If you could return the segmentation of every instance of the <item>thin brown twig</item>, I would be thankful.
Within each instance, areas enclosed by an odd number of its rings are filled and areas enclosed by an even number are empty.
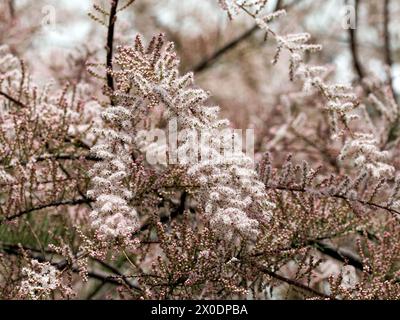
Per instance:
[[[32,248],[19,245],[6,244],[0,243],[0,250],[5,253],[17,256],[21,256],[21,247],[30,258],[38,260],[40,262],[47,262],[62,272],[65,268],[69,268],[72,272],[76,273],[80,273],[79,269],[73,266],[70,266],[68,262],[64,259],[59,262],[53,262],[48,259],[43,255],[39,249]],[[118,286],[122,285],[124,283],[130,288],[137,291],[142,292],[141,288],[133,284],[125,277],[115,268],[100,260],[96,259],[96,261],[100,263],[110,271],[114,275],[109,275],[103,274],[93,270],[88,271],[88,277],[110,284]]]

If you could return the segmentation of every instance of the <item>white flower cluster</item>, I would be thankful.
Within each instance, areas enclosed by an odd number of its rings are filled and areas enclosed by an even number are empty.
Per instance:
[[[219,108],[204,105],[209,96],[204,90],[194,87],[192,72],[180,77],[178,69],[179,61],[176,57],[172,43],[164,44],[163,35],[153,38],[146,51],[138,36],[134,47],[119,47],[115,61],[121,67],[121,72],[115,72],[117,83],[126,93],[126,88],[133,87],[134,95],[148,101],[148,106],[163,105],[165,109],[164,115],[166,119],[177,118],[178,130],[185,130],[212,133],[217,130],[227,127],[228,121],[218,119]],[[219,229],[226,234],[235,230],[247,235],[256,235],[259,221],[267,221],[271,212],[272,204],[266,200],[263,184],[257,179],[252,160],[240,150],[233,152],[229,155],[220,155],[221,144],[214,144],[212,140],[200,139],[200,148],[207,151],[210,157],[202,158],[188,165],[188,173],[199,183],[200,189],[199,194],[207,219],[215,229]],[[192,141],[189,134],[188,139],[177,148],[176,153],[181,153],[187,150],[193,150]],[[233,140],[233,136],[229,136],[224,140],[228,143]]]
[[[139,222],[137,212],[128,202],[135,196],[130,190],[127,181],[134,170],[134,159],[132,158],[131,151],[133,141],[132,136],[135,131],[134,125],[135,109],[138,105],[133,104],[129,105],[110,105],[102,114],[102,118],[109,124],[107,128],[98,129],[94,131],[101,137],[100,142],[91,149],[92,154],[101,160],[95,163],[89,173],[92,178],[92,187],[87,194],[90,198],[95,199],[94,208],[90,215],[92,222],[92,227],[97,230],[98,239],[105,241],[112,239],[118,239],[123,241],[127,246],[130,242],[132,233],[136,231],[139,226]]]
[[[103,141],[92,148],[91,152],[102,161],[95,163],[89,173],[92,178],[92,188],[88,191],[87,195],[95,200],[94,208],[90,215],[93,228],[97,230],[97,233],[100,239],[105,241],[110,239],[119,238],[124,241],[128,240],[134,231],[139,227],[138,218],[136,210],[129,205],[129,200],[133,199],[133,194],[128,188],[125,181],[131,171],[133,161],[127,147],[131,141],[125,130],[115,130],[110,128],[98,131],[103,137]],[[122,107],[110,107],[104,112],[103,116],[114,121],[119,121],[124,122],[123,117],[129,112]]]
[[[203,189],[203,194],[205,206],[205,212],[214,228],[220,228],[222,231],[227,232],[226,227],[231,226],[245,234],[254,234],[258,226],[258,221],[267,221],[269,217],[273,205],[266,200],[266,196],[264,192],[265,187],[261,182],[257,180],[257,176],[253,168],[253,163],[252,159],[248,157],[239,149],[234,150],[227,154],[223,154],[219,153],[220,143],[215,143],[212,138],[205,146],[204,142],[200,147],[207,150],[211,160],[203,159],[190,167],[188,171],[189,175],[196,177]],[[259,214],[250,217],[252,205],[258,206]],[[225,142],[235,139],[231,136],[225,136]]]
[[[388,95],[385,97],[386,103],[377,98],[378,97],[374,94],[372,92],[369,96],[370,100],[377,109],[388,121],[389,123],[393,123],[398,119],[399,115],[399,108],[396,103],[392,96]]]
[[[20,65],[20,63],[18,59],[11,53],[8,46],[4,45],[0,45],[0,85],[3,80],[8,79],[15,79],[16,82],[21,76],[21,75],[18,69]]]
[[[239,13],[239,9],[237,3],[237,1],[223,0],[218,0],[219,4],[228,14],[231,19]]]
[[[374,177],[389,176],[394,173],[394,167],[384,162],[389,158],[389,151],[381,151],[378,146],[378,142],[372,134],[356,133],[354,138],[348,140],[344,146],[339,157],[339,160],[343,160],[347,158],[353,159],[355,166],[360,167],[371,173]]]
[[[7,46],[2,45],[0,48],[0,89],[2,88],[2,84],[4,80],[9,79],[9,81],[13,80],[17,77],[19,80],[20,76],[18,70],[19,62],[10,52]],[[0,94],[0,115],[3,120],[1,125],[0,130],[3,129],[7,133],[13,125],[12,121],[8,121],[4,115],[7,111],[3,109],[2,102],[3,97]],[[9,174],[6,171],[4,167],[0,164],[0,184],[5,184],[14,182],[15,179]],[[5,155],[10,152],[9,148],[4,144],[0,142],[0,154]]]
[[[14,177],[7,173],[3,167],[2,169],[0,165],[0,183],[3,184],[13,183],[15,181]]]
[[[228,14],[228,15],[231,19],[235,16],[239,14],[241,8],[248,8],[256,12],[260,12],[261,11],[266,7],[268,0],[218,0],[218,2],[222,9],[224,9]]]
[[[22,268],[22,275],[24,276],[24,280],[21,281],[19,291],[19,295],[24,298],[35,300],[47,298],[52,292],[61,286],[60,279],[61,274],[57,269],[48,262],[42,263],[34,259],[30,260],[30,266]]]

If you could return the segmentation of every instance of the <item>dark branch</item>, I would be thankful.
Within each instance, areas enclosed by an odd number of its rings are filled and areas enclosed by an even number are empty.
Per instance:
[[[209,57],[206,58],[192,68],[192,71],[198,73],[203,71],[212,65],[223,55],[227,52],[236,47],[240,43],[248,38],[252,35],[258,30],[258,26],[254,25],[253,27],[248,30],[216,51]]]
[[[376,203],[373,202],[360,199],[355,199],[349,198],[344,195],[340,194],[326,194],[322,193],[321,192],[320,197],[327,197],[340,199],[344,200],[348,202],[356,202],[362,204],[362,205],[372,207],[372,208],[384,210],[398,217],[400,217],[400,212],[392,208]],[[314,194],[316,193],[308,190],[304,188],[291,187],[281,186],[267,185],[265,188],[270,189],[293,192],[307,193],[311,192]]]
[[[359,79],[362,80],[365,76],[365,74],[361,63],[359,59],[358,49],[357,36],[358,20],[359,4],[359,0],[355,0],[354,2],[355,12],[355,28],[351,28],[351,26],[348,30],[349,32],[350,44],[350,48],[352,56],[353,66],[357,74]]]
[[[175,218],[183,214],[186,207],[187,192],[182,192],[178,206],[172,210],[169,216],[163,216],[159,219],[161,223],[166,223]],[[149,221],[144,223],[143,224],[140,228],[140,229],[133,233],[133,236],[137,235],[140,231],[141,232],[145,231],[149,229],[153,226],[153,221]]]
[[[391,89],[394,98],[397,102],[396,92],[395,94],[393,83],[392,69],[393,61],[391,53],[390,32],[389,28],[390,24],[390,14],[389,10],[390,4],[390,0],[384,0],[384,48],[385,62],[388,67],[389,85]]]
[[[361,261],[356,257],[354,255],[339,248],[337,249],[335,248],[331,245],[325,243],[319,242],[313,242],[315,243],[311,243],[316,247],[317,250],[326,255],[339,261],[352,266],[356,269],[362,271],[363,269],[363,265]]]
[[[15,17],[15,13],[14,0],[9,0],[8,5],[9,3],[9,8],[10,16],[13,20]]]
[[[112,72],[113,68],[112,64],[113,54],[114,30],[115,25],[118,2],[120,0],[113,0],[111,3],[111,7],[110,11],[108,27],[107,38],[107,43],[106,47],[107,53],[106,61],[107,69],[107,84],[109,88],[112,91],[114,91],[114,82]]]
[[[237,47],[240,43],[249,38],[260,28],[256,25],[255,25],[243,33],[236,38],[226,44],[222,47],[216,51],[209,57],[206,58],[191,69],[192,71],[197,73],[201,72],[205,70],[211,66],[222,56],[229,51]],[[281,9],[281,0],[278,0],[275,7],[274,11]],[[291,5],[288,5],[283,8],[287,8]]]
[[[266,267],[261,264],[253,262],[251,264],[263,273],[268,275],[276,279],[303,290],[307,292],[312,295],[327,299],[333,299],[330,296],[320,292],[310,287],[299,282],[283,276],[274,272],[270,270]]]
[[[313,247],[321,253],[345,264],[350,265],[362,272],[363,268],[363,265],[359,258],[350,252],[346,250],[340,248],[336,248],[332,245],[322,241],[325,240],[329,240],[341,234],[334,234],[331,235],[320,237],[303,241],[300,243],[293,244],[289,246],[276,249],[277,253],[291,250],[304,248],[309,246]],[[259,257],[264,255],[267,253],[264,251],[260,251],[252,255],[252,257]]]
[[[91,202],[94,200],[86,199],[73,199],[71,200],[66,200],[53,202],[45,204],[39,206],[24,210],[9,216],[0,218],[0,225],[4,223],[4,222],[11,221],[15,219],[28,214],[32,212],[38,211],[44,209],[53,207],[57,207],[65,205],[73,205],[86,204]]]
[[[135,285],[130,282],[127,276],[126,276],[113,266],[99,259],[94,259],[95,261],[111,272],[124,282],[126,285],[132,289],[139,291],[143,291],[139,287]]]
[[[18,100],[12,97],[6,93],[2,91],[0,91],[0,95],[4,96],[6,98],[10,101],[19,106],[23,108],[27,108],[27,106],[25,104]]]

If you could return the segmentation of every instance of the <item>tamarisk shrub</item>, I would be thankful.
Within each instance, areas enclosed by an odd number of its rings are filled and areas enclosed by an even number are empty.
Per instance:
[[[189,28],[172,23],[178,10],[160,17],[160,5],[152,1],[112,0],[102,3],[94,2],[89,17],[102,28],[87,43],[87,48],[76,48],[57,63],[29,60],[29,40],[21,36],[21,44],[5,34],[17,34],[26,27],[15,23],[27,8],[12,0],[1,4],[2,29],[0,52],[0,298],[5,299],[88,299],[101,298],[124,299],[399,299],[399,252],[400,179],[398,175],[399,125],[398,93],[392,75],[391,40],[388,16],[378,14],[366,4],[362,4],[367,20],[372,16],[385,26],[385,58],[374,52],[359,54],[361,40],[351,31],[334,29],[321,35],[296,30],[304,21],[326,9],[312,1],[307,9],[291,1],[243,0],[209,1],[210,14],[220,18],[227,13],[227,27],[208,26],[205,34],[193,18]],[[331,60],[335,54],[342,56],[345,49],[329,42],[342,32],[349,32],[349,46],[356,78],[352,81],[342,81],[340,69],[336,70]],[[232,130],[239,123],[255,130],[254,157],[242,147],[240,133]],[[380,58],[387,66],[381,70],[369,70],[366,66]],[[204,59],[190,66],[203,52],[193,52],[190,43],[204,49]],[[46,71],[56,77],[47,83],[38,80]],[[181,1],[170,0],[168,6],[181,5]],[[378,8],[382,2],[373,1]]]

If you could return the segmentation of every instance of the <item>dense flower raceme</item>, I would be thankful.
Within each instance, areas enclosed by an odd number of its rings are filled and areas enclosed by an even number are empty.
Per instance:
[[[58,288],[62,286],[61,281],[61,276],[60,272],[53,266],[49,262],[41,263],[34,259],[31,259],[28,267],[24,267],[22,270],[22,274],[24,278],[21,283],[20,288],[19,296],[23,298],[27,298],[35,300],[39,299],[48,298],[51,293]]]
[[[129,163],[133,161],[128,151],[136,144],[144,151],[154,143],[144,142],[141,135],[135,136],[134,119],[160,105],[164,107],[164,115],[166,119],[176,118],[177,125],[175,129],[177,133],[186,132],[186,140],[175,149],[176,156],[180,155],[179,164],[187,166],[189,175],[200,185],[199,198],[204,207],[205,215],[215,229],[219,229],[227,234],[235,230],[248,235],[256,235],[259,222],[267,222],[273,204],[266,200],[263,184],[257,180],[252,159],[236,148],[232,153],[220,154],[221,143],[232,144],[235,138],[231,131],[213,140],[212,134],[216,131],[227,127],[228,121],[218,119],[218,108],[204,105],[209,96],[204,90],[194,87],[192,73],[180,76],[178,70],[179,61],[176,57],[172,43],[165,44],[163,36],[159,35],[152,40],[147,49],[144,49],[140,37],[136,38],[135,46],[119,47],[114,62],[120,69],[112,73],[118,86],[115,96],[117,104],[106,109],[102,116],[110,122],[112,128],[101,131],[106,140],[103,144],[95,146],[91,151],[103,161],[95,165],[92,171],[93,188],[87,193],[96,199],[96,208],[92,214],[94,226],[98,228],[100,233],[106,233],[112,236],[125,236],[134,231],[138,224],[135,209],[129,206],[129,200],[134,196],[123,185],[123,180],[129,172]],[[194,134],[202,132],[198,150],[207,155],[199,158],[193,148],[195,143]]]
[[[91,214],[92,224],[94,228],[98,230],[99,237],[105,240],[108,238],[114,238],[129,239],[130,235],[138,228],[138,218],[136,210],[130,207],[128,202],[133,196],[132,192],[124,185],[124,180],[132,169],[130,154],[123,145],[130,142],[130,137],[121,137],[120,133],[111,129],[106,129],[101,131],[105,138],[104,142],[92,148],[92,152],[98,157],[103,160],[96,163],[90,173],[92,177],[93,188],[88,191],[88,196],[96,199],[95,206]]]
[[[377,146],[377,142],[372,134],[364,134],[358,133],[355,139],[351,139],[347,141],[340,154],[339,159],[344,159],[347,157],[353,157],[355,166],[363,168],[372,173],[377,178],[385,176],[390,176],[390,174],[393,174],[394,168],[390,165],[385,163],[389,157],[389,151],[381,151]]]

